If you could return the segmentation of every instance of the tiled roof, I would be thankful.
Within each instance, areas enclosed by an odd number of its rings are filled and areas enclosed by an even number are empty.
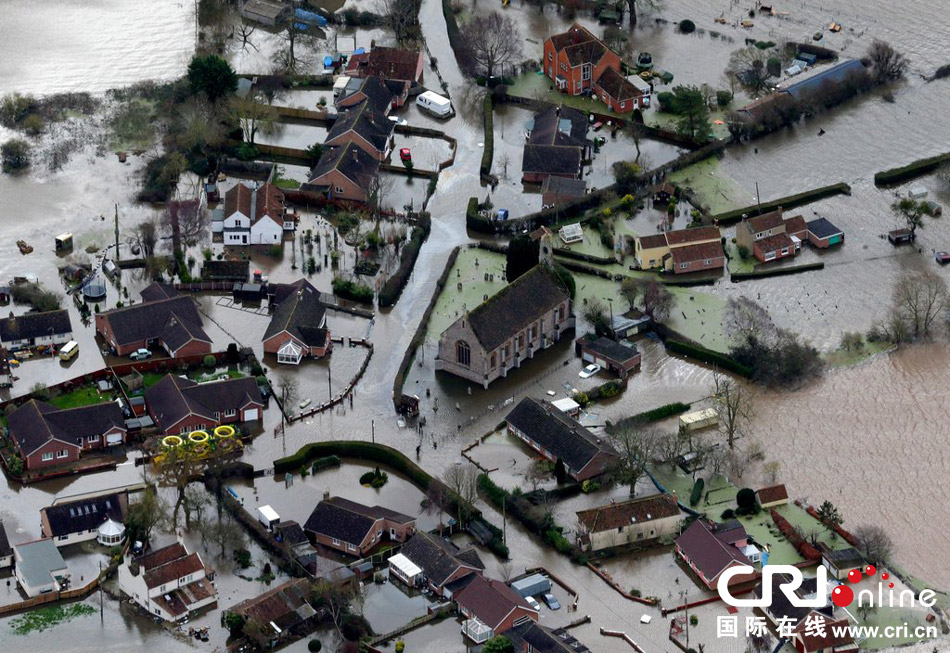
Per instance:
[[[861,568],[864,564],[865,560],[861,553],[856,549],[852,547],[841,549],[824,551],[823,556],[836,567],[840,569],[851,567],[856,568]]]
[[[702,572],[706,579],[713,581],[723,571],[735,561],[745,565],[751,565],[747,557],[737,548],[718,539],[702,519],[698,519],[685,530],[676,540],[676,544],[693,565]]]
[[[721,242],[717,241],[716,242],[704,243],[690,245],[683,247],[677,247],[670,250],[671,257],[675,265],[686,262],[712,260],[725,257]]]
[[[148,571],[179,558],[186,556],[188,553],[183,544],[177,542],[153,551],[137,558],[137,562],[143,571]]]
[[[505,634],[515,645],[515,651],[522,651],[525,644],[530,646],[529,650],[533,653],[590,653],[590,649],[580,642],[565,628],[551,629],[529,620],[509,630]]]
[[[814,611],[812,620],[809,622],[808,616],[797,624],[793,632],[797,639],[801,639],[807,653],[823,651],[837,651],[839,647],[854,645],[854,640],[850,633],[850,622],[847,618],[836,620],[818,611]],[[810,626],[810,623],[823,623],[823,628]],[[857,650],[857,646],[853,650]]]
[[[824,218],[818,218],[807,223],[807,230],[818,238],[827,238],[834,235],[843,233],[842,231],[831,222]]]
[[[364,189],[368,189],[379,167],[379,162],[352,142],[343,145],[327,148],[310,174],[310,184],[319,185],[319,179],[333,170],[337,170],[357,185]]]
[[[322,346],[326,340],[325,318],[327,309],[320,299],[320,293],[306,280],[302,279],[295,283],[297,290],[286,294],[283,300],[278,303],[263,337],[265,341],[285,331],[304,344],[310,346]]]
[[[127,492],[122,492],[62,503],[46,507],[41,510],[41,515],[45,515],[44,534],[47,538],[83,532],[98,528],[108,519],[124,524],[128,501]],[[49,527],[49,532],[45,527],[47,523]]]
[[[437,536],[417,530],[399,551],[415,564],[422,569],[427,579],[436,586],[440,586],[461,566],[471,567],[475,572],[484,569],[484,565],[478,555],[473,549],[461,550],[453,544]]]
[[[315,612],[308,602],[310,592],[309,581],[301,578],[287,581],[254,598],[243,601],[226,611],[242,616],[249,621],[254,621],[266,628],[276,625],[281,631],[291,628],[315,615]]]
[[[72,329],[68,311],[64,310],[26,313],[22,315],[0,319],[0,341],[5,342],[57,335],[71,333]]]
[[[775,619],[784,618],[790,618],[797,622],[803,619],[812,611],[817,611],[813,608],[794,606],[783,592],[773,592],[771,603],[766,609]],[[817,579],[813,577],[803,579],[802,584],[793,593],[801,598],[807,598],[816,594],[817,588]],[[787,574],[778,574],[773,580],[773,587],[792,581],[791,576]],[[760,580],[752,592],[756,598],[762,598],[763,592],[763,584]],[[816,610],[830,615],[833,608],[826,606]]]
[[[202,264],[201,277],[205,280],[229,280],[245,282],[248,278],[249,274],[249,260],[212,260],[206,261]]]
[[[252,224],[256,222],[266,215],[272,218],[276,222],[281,223],[284,205],[284,195],[280,189],[269,183],[264,183],[260,188],[254,189],[243,183],[239,183],[226,192],[224,210],[225,217],[230,216],[239,211],[245,216],[249,218]]]
[[[211,339],[201,327],[202,322],[194,300],[187,296],[177,295],[169,298],[150,301],[105,312],[100,315],[108,322],[117,345],[121,346],[147,340],[159,339],[164,342],[166,337],[180,346],[182,338],[192,338],[210,343]],[[178,347],[169,347],[173,350]]]
[[[528,143],[523,149],[522,174],[528,174],[532,173],[539,174],[578,176],[581,172],[582,156],[581,148],[570,146],[537,145]]]
[[[535,145],[555,145],[581,147],[586,147],[589,143],[586,137],[588,129],[589,121],[586,115],[578,109],[561,105],[535,114],[528,143]]]
[[[197,553],[190,553],[154,567],[144,572],[143,578],[147,587],[152,589],[202,571],[204,566]]]
[[[75,447],[80,447],[79,440],[92,435],[101,435],[115,428],[125,433],[126,429],[121,409],[113,401],[63,410],[60,410],[50,404],[32,399],[15,410],[8,418],[10,437],[16,441],[21,451],[26,455],[32,454],[45,444],[54,439]]]
[[[597,85],[616,101],[629,101],[642,95],[640,91],[618,71],[612,67],[607,67],[596,81]]]
[[[523,433],[536,444],[562,460],[569,467],[576,472],[582,471],[598,454],[604,453],[616,457],[616,451],[604,440],[596,436],[574,419],[546,403],[526,396],[505,418],[510,425]]]
[[[642,236],[637,238],[639,239],[641,249],[650,249],[663,247],[667,246],[666,234],[655,234],[657,235]]]
[[[785,223],[786,233],[790,235],[797,235],[804,238],[807,227],[803,216],[799,215],[796,215],[784,220]]]
[[[167,430],[189,415],[196,415],[209,419],[209,426],[220,420],[215,419],[214,413],[218,412],[222,415],[228,410],[239,410],[250,405],[264,406],[257,382],[252,378],[227,379],[200,383],[176,375],[168,374],[147,390],[145,395],[149,410],[163,430]]]
[[[578,24],[573,24],[568,31],[560,34],[552,35],[550,38],[556,51],[566,50],[569,62],[573,66],[577,66],[583,63],[589,63],[596,64],[609,49],[606,45],[585,28]]]
[[[758,490],[757,494],[760,504],[767,504],[777,501],[788,500],[789,496],[786,488],[784,484],[779,484]]]
[[[638,356],[638,349],[634,346],[627,346],[609,338],[605,337],[595,337],[588,335],[579,339],[578,342],[581,346],[594,352],[608,359],[616,362],[622,364],[627,362]]]
[[[591,532],[602,532],[612,530],[635,523],[643,523],[680,515],[680,510],[675,501],[670,495],[662,494],[654,496],[620,502],[576,512],[579,521],[583,523]]]
[[[852,59],[834,65],[812,76],[797,82],[783,89],[782,92],[792,96],[797,100],[807,99],[808,95],[817,92],[824,84],[836,85],[844,81],[850,76],[864,73],[866,69],[860,59]]]
[[[707,226],[668,231],[665,235],[668,243],[671,247],[700,241],[711,240],[717,240],[721,238],[721,233],[717,227]]]
[[[542,185],[542,193],[552,193],[567,197],[580,197],[586,194],[586,184],[585,180],[552,175],[546,178]]]
[[[403,524],[413,522],[414,518],[380,506],[367,506],[339,497],[333,497],[318,503],[305,524],[306,531],[340,540],[340,541],[358,546],[374,528],[377,521],[383,519]]]
[[[459,606],[466,609],[486,625],[493,629],[497,629],[511,612],[517,608],[521,608],[525,611],[537,615],[536,611],[527,604],[523,598],[503,582],[478,576],[471,581],[461,592],[453,597]]]
[[[493,350],[547,312],[569,299],[569,295],[552,272],[545,266],[539,264],[521,276],[484,302],[469,312],[465,319],[479,342],[486,351]]]
[[[362,79],[357,89],[348,95],[341,97],[339,101],[343,101],[354,95],[363,95],[375,111],[384,113],[389,109],[394,98],[394,94],[392,88],[383,80],[377,76],[371,75]]]
[[[783,232],[757,240],[753,245],[754,249],[765,253],[779,251],[783,248],[787,248],[791,251],[795,246],[789,235]]]
[[[347,66],[347,72],[364,76],[373,75],[389,79],[415,81],[421,55],[418,51],[413,51],[395,48],[383,47],[375,47],[368,53],[352,56]]]
[[[373,108],[369,101],[364,100],[346,109],[337,119],[328,133],[326,139],[326,143],[332,143],[344,137],[350,132],[358,134],[377,150],[381,153],[386,151],[395,128],[395,123]]]
[[[780,208],[756,217],[751,217],[743,221],[750,233],[754,234],[777,228],[783,226],[784,222],[782,209]]]

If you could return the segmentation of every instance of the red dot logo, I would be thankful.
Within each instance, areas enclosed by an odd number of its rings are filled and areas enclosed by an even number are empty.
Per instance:
[[[842,585],[838,585],[832,592],[832,602],[839,607],[846,607],[851,604],[854,598],[853,591],[849,587]]]
[[[883,580],[887,580],[889,579],[889,575],[887,572],[883,572],[885,573],[882,573],[882,578]]]
[[[862,574],[860,570],[856,569],[852,569],[848,574],[848,580],[852,583],[859,583],[862,579]]]
[[[877,570],[876,570],[875,566],[871,565],[867,565],[865,569],[865,571],[866,575],[870,577],[875,575]]]

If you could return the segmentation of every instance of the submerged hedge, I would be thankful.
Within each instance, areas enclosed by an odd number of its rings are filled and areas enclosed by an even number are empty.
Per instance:
[[[418,214],[417,223],[408,242],[402,249],[400,256],[400,263],[398,269],[385,283],[379,293],[379,306],[383,308],[393,306],[398,300],[411,275],[423,243],[427,240],[431,230],[431,219],[429,214],[423,211]]]
[[[793,209],[821,199],[839,194],[851,195],[851,187],[843,182],[814,189],[801,193],[715,215],[712,217],[718,222],[719,226],[723,226],[739,222],[744,214],[752,217],[764,214],[781,207],[785,209]]]
[[[737,272],[730,275],[732,281],[737,282],[745,280],[749,280],[779,276],[790,275],[810,271],[824,269],[824,262],[814,262],[811,263],[785,267],[767,268],[761,270],[757,269],[751,272]]]
[[[486,94],[483,102],[484,124],[484,146],[480,169],[481,175],[490,175],[493,158],[493,108],[492,99],[490,94]]]
[[[753,371],[751,367],[740,363],[725,354],[699,346],[672,339],[666,339],[665,344],[668,351],[712,365],[730,371],[747,378],[751,378]]]
[[[879,172],[874,175],[874,182],[876,186],[883,186],[897,184],[931,172],[950,160],[950,152],[918,160],[904,166],[890,169]]]

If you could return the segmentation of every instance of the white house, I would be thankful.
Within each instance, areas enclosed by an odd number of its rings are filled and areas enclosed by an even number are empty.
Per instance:
[[[9,543],[5,529],[2,520],[0,520],[0,569],[6,568],[12,566],[13,562],[13,550]]]
[[[15,576],[22,590],[31,598],[44,594],[60,590],[65,585],[69,575],[67,565],[55,544],[48,538],[14,546],[13,550],[15,570]]]
[[[40,510],[41,530],[43,537],[52,539],[56,546],[60,547],[98,539],[100,543],[113,544],[120,543],[124,537],[124,523],[128,508],[128,492],[122,491],[71,500],[60,501]],[[116,527],[121,530],[122,537],[115,543]],[[113,524],[104,529],[107,524]]]
[[[47,312],[31,313],[15,316],[11,313],[9,317],[0,319],[0,345],[10,351],[14,351],[42,346],[60,345],[72,340],[71,324],[68,311],[64,310],[56,310]]]
[[[285,228],[294,229],[296,224],[294,217],[286,214],[283,193],[275,186],[269,183],[252,187],[240,182],[225,194],[223,218],[221,228],[224,245],[265,245],[277,244],[282,241]]]
[[[135,559],[124,562],[119,568],[119,589],[149,613],[167,621],[179,621],[195,611],[217,603],[217,593],[212,581],[213,576],[205,567],[197,553],[189,553],[181,543],[175,543]]]

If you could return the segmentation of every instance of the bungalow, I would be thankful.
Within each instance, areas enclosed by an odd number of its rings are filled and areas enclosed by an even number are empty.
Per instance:
[[[586,180],[565,177],[554,175],[550,175],[543,180],[541,191],[542,193],[542,209],[546,209],[566,203],[578,198],[583,197],[586,193]]]
[[[99,313],[95,317],[96,331],[114,354],[125,356],[141,348],[160,347],[171,357],[211,353],[212,340],[202,328],[202,321],[195,302],[191,297],[179,295],[173,287],[153,284],[142,291],[142,303]]]
[[[304,527],[304,531],[315,545],[322,545],[355,556],[361,557],[367,554],[383,541],[403,542],[415,532],[415,518],[380,506],[366,506],[341,497],[333,497],[319,502],[312,512]]]
[[[549,176],[558,176],[580,180],[583,162],[591,158],[591,143],[587,138],[588,120],[584,113],[571,107],[557,106],[536,114],[528,126],[527,141],[523,151],[522,174],[522,182],[542,184]]]
[[[725,267],[725,255],[720,241],[710,243],[705,243],[673,248],[670,251],[670,264],[667,269],[672,269],[675,275],[701,271],[721,269]]]
[[[222,424],[247,423],[258,422],[262,419],[263,401],[257,382],[252,378],[227,379],[200,383],[172,374],[168,374],[147,390],[145,396],[149,414],[163,434],[184,434],[199,430],[210,430]]]
[[[910,243],[915,240],[915,232],[908,228],[902,228],[888,232],[887,236],[888,240],[892,245],[896,246]]]
[[[254,630],[260,634],[257,643],[268,648],[276,647],[281,641],[309,633],[315,621],[316,611],[310,603],[310,583],[307,579],[297,578],[283,583],[254,598],[245,600],[224,611],[226,615],[236,615],[242,618],[246,624],[253,624]]]
[[[123,491],[69,501],[57,502],[41,509],[40,516],[42,536],[53,540],[57,547],[98,539],[108,545],[118,544],[124,538],[124,524],[128,511],[128,491]],[[117,525],[123,533],[118,542],[114,542],[110,533]]]
[[[248,245],[275,244],[282,241],[285,228],[285,219],[286,213],[283,191],[269,183],[251,186],[245,183],[239,183],[225,193],[223,220],[220,224],[224,245]],[[290,224],[295,222],[290,218]]]
[[[284,299],[277,304],[263,338],[264,353],[276,354],[279,363],[299,364],[302,358],[322,358],[328,356],[333,347],[326,321],[326,307],[320,299],[320,293],[306,280],[302,279],[292,284],[297,290],[286,293]]]
[[[446,598],[452,598],[452,589],[447,586],[472,575],[480,575],[485,567],[474,548],[460,549],[450,541],[423,531],[416,531],[399,552],[422,571],[421,582],[437,595]]]
[[[389,80],[396,80],[411,83],[421,84],[423,80],[424,60],[421,52],[387,47],[373,47],[370,52],[351,55],[347,63],[345,74],[352,77],[363,77],[374,76]]]
[[[56,310],[54,311],[28,313],[16,316],[11,312],[8,318],[0,319],[0,346],[10,351],[15,351],[40,346],[60,345],[72,340],[72,330],[68,310]]]
[[[68,585],[70,575],[67,565],[58,549],[50,539],[43,539],[13,546],[14,568],[14,575],[20,587],[27,596],[31,598],[61,590]]]
[[[620,378],[625,378],[632,373],[639,371],[641,362],[641,356],[635,345],[623,345],[606,337],[598,337],[588,334],[577,340],[575,344],[575,352],[583,361],[596,364],[609,371],[614,373]]]
[[[458,319],[441,333],[435,368],[483,385],[486,389],[491,382],[507,375],[510,370],[521,366],[522,362],[559,341],[562,333],[575,327],[570,296],[547,263],[540,263],[487,300]]]
[[[338,110],[344,110],[366,100],[373,110],[385,116],[393,109],[404,105],[408,97],[409,83],[404,81],[388,80],[375,76],[368,76],[364,78],[347,78],[347,82],[334,103]]]
[[[612,111],[618,113],[627,113],[637,109],[641,109],[647,106],[648,101],[637,87],[626,78],[614,67],[605,68],[595,81],[593,91],[608,107]]]
[[[12,412],[8,417],[9,436],[24,464],[25,469],[32,471],[76,464],[83,452],[124,443],[127,432],[122,411],[116,403],[108,402],[69,409],[59,409],[50,404],[32,399]]]
[[[752,566],[751,562],[740,550],[748,544],[744,528],[735,521],[710,525],[702,519],[697,519],[675,540],[675,552],[710,590],[715,590],[720,576],[726,569],[741,565]],[[756,578],[756,574],[742,574],[731,578],[729,584],[736,585],[748,582]]]
[[[570,416],[553,407],[549,403],[526,397],[505,417],[508,432],[522,440],[531,448],[553,462],[562,461],[569,476],[579,482],[604,474],[619,461],[618,453],[605,441],[591,432]]]
[[[9,543],[8,537],[3,524],[3,520],[0,520],[0,569],[6,568],[12,566],[13,562],[13,550]]]
[[[725,255],[722,248],[721,234],[718,228],[709,226],[683,229],[635,238],[634,255],[640,269],[665,269],[676,274],[715,269],[722,269],[725,265]]]
[[[330,147],[353,143],[380,162],[388,159],[393,148],[395,123],[387,118],[384,114],[375,110],[367,100],[347,108],[335,121],[329,131],[324,144]]]
[[[575,23],[567,32],[553,35],[546,39],[543,46],[542,70],[551,79],[558,90],[572,96],[580,95],[591,90],[594,80],[598,80],[608,68],[619,70],[621,66],[620,57],[587,29]]]
[[[339,146],[327,148],[310,174],[310,180],[301,186],[302,191],[323,195],[331,199],[347,200],[364,203],[369,200],[369,189],[379,170],[379,159],[368,154],[355,143],[349,142]]]
[[[529,621],[537,622],[539,618],[539,611],[533,608],[518,594],[503,582],[476,575],[454,598],[463,621],[462,632],[477,644],[504,633],[516,626]]]
[[[768,262],[796,255],[801,248],[802,240],[807,237],[807,227],[801,215],[784,219],[781,206],[774,211],[752,218],[745,218],[736,226],[736,242],[739,247],[743,248],[761,262]]]
[[[825,550],[822,554],[822,563],[828,570],[830,575],[839,580],[843,580],[847,578],[850,571],[854,569],[862,569],[865,564],[865,560],[861,553],[856,549],[852,547],[836,550]]]
[[[828,220],[824,218],[818,218],[807,222],[807,235],[808,241],[812,246],[823,249],[839,244],[844,243],[844,235],[842,231]]]
[[[760,505],[763,509],[774,507],[787,504],[789,500],[787,490],[784,484],[780,484],[760,489],[756,492],[757,498]]]
[[[593,551],[635,543],[648,543],[677,533],[682,515],[675,499],[667,493],[653,496],[613,503],[595,508],[576,512],[577,519],[583,530],[578,535],[578,540],[583,549]]]
[[[118,582],[120,590],[148,613],[166,621],[176,622],[203,608],[214,605],[217,601],[217,592],[212,582],[213,572],[206,568],[198,553],[189,553],[182,543],[177,542],[136,558],[128,557],[118,570]]]

